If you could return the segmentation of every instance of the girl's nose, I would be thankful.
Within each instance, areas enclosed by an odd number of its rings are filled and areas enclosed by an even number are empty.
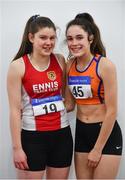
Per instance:
[[[75,39],[72,40],[72,45],[76,45],[77,44],[77,40]]]
[[[51,39],[48,38],[46,41],[47,44],[51,44]]]

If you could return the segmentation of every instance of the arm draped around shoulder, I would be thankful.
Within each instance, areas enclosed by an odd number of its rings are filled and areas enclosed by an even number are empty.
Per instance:
[[[63,73],[62,80],[63,85],[62,86],[62,95],[64,99],[65,97],[64,98],[65,94],[66,82],[66,64],[64,56],[60,54],[55,54],[56,58],[57,56],[58,63],[59,63],[61,68],[62,68]]]
[[[65,98],[65,104],[67,111],[68,112],[73,111],[75,107],[75,100],[68,86],[68,76],[69,70],[71,66],[72,62],[73,64],[74,59],[70,59],[70,61],[69,59],[66,65],[66,83]]]

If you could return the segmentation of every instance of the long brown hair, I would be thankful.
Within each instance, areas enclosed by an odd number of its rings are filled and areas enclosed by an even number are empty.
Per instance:
[[[22,41],[19,49],[13,60],[13,61],[21,57],[26,54],[30,54],[31,53],[33,49],[32,44],[29,40],[28,35],[30,33],[34,34],[39,31],[40,28],[44,28],[47,27],[55,29],[53,30],[56,31],[56,28],[53,22],[47,17],[42,17],[38,15],[33,15],[35,16],[30,17],[26,24],[24,31],[23,38],[22,36]]]
[[[89,37],[93,36],[93,42],[91,44],[90,48],[91,52],[93,55],[98,54],[103,55],[101,56],[106,56],[106,51],[101,39],[100,31],[99,29],[95,23],[93,18],[90,14],[86,13],[81,13],[76,15],[75,19],[72,20],[67,24],[66,29],[66,33],[67,35],[67,30],[68,30],[70,26],[75,25],[81,26],[83,30],[86,30],[84,31],[88,32],[88,40],[90,40]]]

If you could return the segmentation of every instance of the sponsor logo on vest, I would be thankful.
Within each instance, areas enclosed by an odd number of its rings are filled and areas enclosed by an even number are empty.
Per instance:
[[[52,82],[51,82],[39,84],[35,84],[32,86],[33,88],[34,93],[48,92],[54,91],[58,90],[58,82],[56,81]]]

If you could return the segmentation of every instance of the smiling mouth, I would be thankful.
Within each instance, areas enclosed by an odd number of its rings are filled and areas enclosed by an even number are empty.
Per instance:
[[[75,47],[73,48],[70,49],[74,52],[77,52],[81,50],[83,48],[81,47]]]
[[[72,52],[75,53],[79,53],[81,49],[72,49]]]
[[[51,51],[52,49],[52,47],[48,47],[50,48],[42,48],[46,51]]]

